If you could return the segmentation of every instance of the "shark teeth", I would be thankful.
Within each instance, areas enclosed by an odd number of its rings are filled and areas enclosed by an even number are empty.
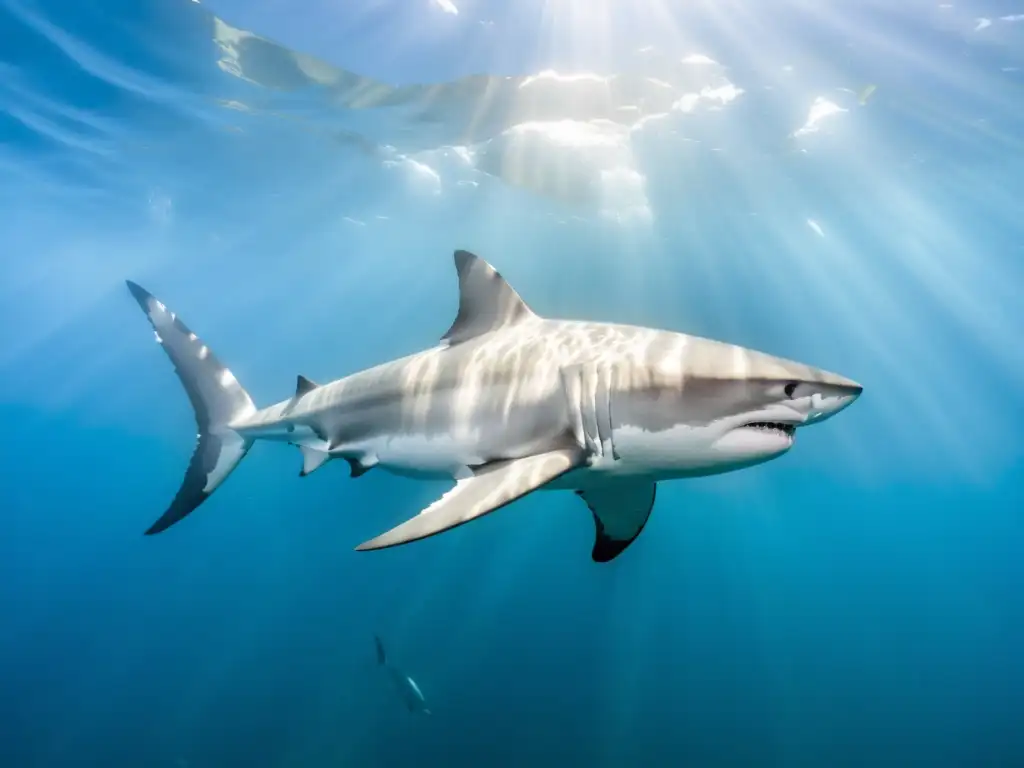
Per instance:
[[[748,428],[753,428],[768,431],[780,432],[790,437],[794,435],[796,427],[792,424],[788,424],[772,422],[754,422],[743,425]]]

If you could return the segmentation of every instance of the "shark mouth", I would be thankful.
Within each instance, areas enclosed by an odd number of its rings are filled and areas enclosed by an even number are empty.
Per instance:
[[[744,425],[745,428],[749,428],[761,430],[769,432],[781,433],[789,437],[793,437],[796,428],[795,425],[775,422],[758,421],[749,423]]]

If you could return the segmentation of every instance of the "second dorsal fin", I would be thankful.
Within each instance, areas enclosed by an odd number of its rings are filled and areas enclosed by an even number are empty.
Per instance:
[[[459,309],[455,321],[442,339],[450,344],[456,344],[492,331],[513,325],[536,316],[518,294],[489,263],[468,251],[458,250],[454,255],[459,281]]]
[[[295,396],[297,397],[301,397],[315,389],[320,385],[301,375],[298,375]]]

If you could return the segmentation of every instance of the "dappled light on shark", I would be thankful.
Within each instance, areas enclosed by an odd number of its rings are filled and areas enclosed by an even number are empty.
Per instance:
[[[460,290],[458,314],[439,346],[321,385],[299,375],[294,396],[261,410],[204,343],[162,303],[132,281],[127,286],[151,322],[195,409],[199,440],[178,495],[148,533],[159,533],[191,513],[223,482],[257,440],[283,441],[301,448],[303,477],[333,458],[346,459],[355,478],[377,467],[403,476],[455,479],[455,486],[417,516],[356,548],[362,550],[382,549],[430,537],[501,508],[536,490],[575,490],[592,512],[596,532],[592,558],[600,563],[612,560],[639,536],[653,508],[657,482],[729,472],[775,459],[793,447],[797,428],[824,421],[850,405],[861,394],[862,386],[842,376],[737,346],[673,332],[606,323],[554,320],[538,316],[492,266],[467,250],[454,252]]]

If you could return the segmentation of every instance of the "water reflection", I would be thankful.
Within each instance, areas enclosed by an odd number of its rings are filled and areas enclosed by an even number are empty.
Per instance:
[[[337,68],[215,19],[212,33],[220,55],[216,65],[231,75],[266,89],[289,92],[317,89],[344,125],[333,135],[337,141],[378,157],[387,168],[403,168],[412,184],[435,195],[440,192],[439,153],[456,160],[456,184],[476,185],[474,176],[481,173],[536,193],[571,203],[596,207],[612,218],[646,221],[651,217],[644,178],[633,149],[639,134],[675,133],[688,115],[703,110],[721,110],[745,92],[727,78],[724,67],[699,52],[675,59],[649,50],[640,60],[640,71],[608,76],[591,73],[562,74],[551,70],[524,76],[471,76],[443,83],[395,86]],[[233,100],[221,102],[225,108],[256,112],[258,107]]]

